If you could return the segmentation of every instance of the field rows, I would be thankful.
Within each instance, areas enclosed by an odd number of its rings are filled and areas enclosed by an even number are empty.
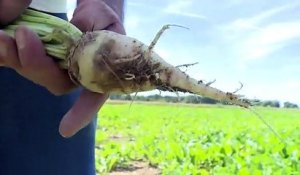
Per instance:
[[[96,160],[97,170],[99,174],[105,174],[112,171],[134,171],[132,162],[143,162],[156,169],[156,173],[169,175],[210,174],[271,175],[275,174],[286,175],[292,175],[300,174],[300,133],[299,129],[300,123],[300,110],[290,110],[266,108],[260,108],[256,110],[264,116],[265,119],[280,135],[284,139],[285,143],[281,142],[270,130],[266,125],[255,116],[247,110],[235,107],[209,106],[189,106],[154,104],[137,104],[133,103],[131,108],[129,104],[112,104],[108,103],[101,110],[99,114],[96,144]]]

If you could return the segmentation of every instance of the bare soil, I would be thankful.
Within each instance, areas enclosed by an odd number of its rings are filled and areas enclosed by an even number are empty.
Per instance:
[[[160,173],[160,171],[156,168],[149,166],[146,162],[134,161],[136,162],[132,162],[130,166],[125,168],[118,168],[112,172],[109,173],[109,175],[159,175]]]

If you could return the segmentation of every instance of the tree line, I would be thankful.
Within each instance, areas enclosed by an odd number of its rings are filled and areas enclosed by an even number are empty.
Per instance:
[[[121,95],[115,94],[117,95],[112,95],[110,96],[110,100],[118,100],[133,101],[131,100],[138,101],[156,101],[174,103],[178,103],[199,104],[219,104],[228,105],[227,103],[218,101],[210,98],[197,96],[193,95],[183,96],[163,96],[158,94],[154,95],[143,96],[141,95],[133,96],[135,95]],[[284,102],[282,106],[278,100],[262,100],[254,99],[256,100],[251,100],[251,103],[255,106],[271,107],[278,108],[282,107],[285,108],[299,108],[298,105],[290,102]]]

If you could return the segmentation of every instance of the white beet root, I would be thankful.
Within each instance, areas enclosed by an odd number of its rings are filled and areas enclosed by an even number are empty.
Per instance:
[[[44,44],[47,54],[53,57],[58,64],[60,68],[65,69],[69,72],[70,78],[76,83],[94,92],[103,93],[123,93],[127,94],[135,92],[146,91],[157,89],[165,91],[169,91],[186,92],[214,99],[247,108],[264,122],[273,133],[283,142],[285,142],[276,131],[264,120],[262,116],[251,108],[248,100],[242,98],[234,93],[224,92],[210,86],[212,82],[205,84],[190,77],[179,69],[165,62],[160,56],[153,52],[153,48],[164,30],[168,29],[172,25],[165,25],[158,33],[155,37],[153,42],[148,46],[133,38],[108,31],[98,31],[88,32],[84,34],[77,28],[68,22],[59,18],[35,10],[27,9],[14,22],[2,29],[8,34],[13,37],[16,29],[20,26],[26,26],[37,33],[39,37]]]
[[[158,33],[151,44],[147,46],[141,42],[133,38],[108,31],[98,31],[88,32],[84,34],[77,28],[68,22],[53,16],[37,11],[26,9],[20,17],[12,23],[3,29],[13,37],[15,31],[19,26],[24,25],[36,32],[42,41],[48,54],[54,58],[62,69],[67,69],[72,80],[76,83],[94,92],[103,93],[130,93],[157,89],[167,91],[187,92],[226,102],[244,107],[249,107],[250,103],[234,93],[223,92],[210,86],[209,84],[205,84],[190,77],[179,69],[165,62],[160,56],[153,52],[153,48],[161,35],[170,25],[165,25]]]
[[[167,63],[147,46],[141,42],[133,38],[108,31],[95,31],[86,33],[76,44],[71,51],[69,57],[69,70],[70,76],[75,82],[92,91],[102,93],[129,93],[152,90],[155,89],[171,91],[186,92],[208,97],[217,100],[226,102],[244,107],[249,107],[250,103],[246,100],[240,99],[239,96],[232,93],[226,93],[194,79],[190,77],[179,69]]]

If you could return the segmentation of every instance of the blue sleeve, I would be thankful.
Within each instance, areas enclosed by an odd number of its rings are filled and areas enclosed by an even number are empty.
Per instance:
[[[94,154],[94,143],[96,124],[96,119],[90,124],[73,137],[66,139],[59,135],[58,128],[61,118],[70,108],[79,94],[80,90],[75,91],[69,94],[62,96],[55,96],[50,93],[44,88],[25,79],[11,69],[0,67],[0,160],[1,164],[0,169],[0,174],[11,175],[23,174],[38,175],[56,175],[60,174],[71,175],[95,175]]]

